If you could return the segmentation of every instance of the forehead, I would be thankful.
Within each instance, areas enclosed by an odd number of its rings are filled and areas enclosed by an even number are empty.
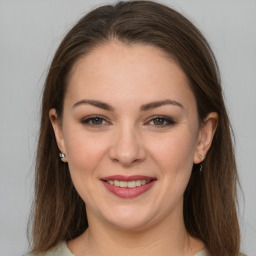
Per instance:
[[[128,45],[121,42],[112,41],[105,44],[98,46],[77,61],[73,67],[71,73],[67,93],[70,96],[78,98],[83,96],[87,98],[90,97],[100,97],[106,100],[110,97],[113,100],[115,96],[120,96],[122,100],[126,99],[135,102],[136,99],[147,101],[155,100],[158,98],[176,97],[176,100],[191,101],[196,102],[185,74],[175,60],[159,48],[153,46],[141,44],[132,44]]]
[[[97,46],[90,51],[85,55],[79,58],[77,62],[73,66],[70,77],[73,79],[78,75],[79,75],[86,70],[92,75],[106,74],[118,76],[118,74],[123,75],[125,70],[126,73],[131,73],[135,76],[140,74],[141,78],[145,72],[150,71],[154,68],[159,67],[157,74],[154,71],[154,76],[158,75],[156,74],[162,75],[162,72],[159,72],[160,67],[163,73],[167,70],[171,72],[170,66],[176,66],[175,72],[178,73],[186,79],[186,77],[184,73],[175,60],[171,56],[161,49],[153,46],[140,43],[134,44],[128,44],[118,41],[114,40]]]

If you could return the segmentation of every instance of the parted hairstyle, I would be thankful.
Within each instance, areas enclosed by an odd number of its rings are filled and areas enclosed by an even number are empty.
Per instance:
[[[184,219],[186,228],[190,235],[202,240],[212,256],[235,256],[239,254],[240,244],[240,234],[237,213],[237,187],[238,179],[233,147],[232,131],[223,98],[218,66],[213,53],[205,38],[193,24],[177,11],[158,3],[149,1],[123,1],[113,5],[106,5],[93,10],[83,17],[79,21],[66,35],[57,50],[50,66],[44,87],[42,102],[41,123],[36,160],[35,195],[33,207],[32,248],[33,253],[43,252],[53,247],[63,240],[68,241],[82,234],[88,227],[85,204],[76,191],[73,185],[68,168],[68,164],[62,163],[59,158],[59,151],[52,126],[49,119],[49,109],[55,108],[59,117],[62,116],[64,96],[69,82],[70,72],[75,63],[93,49],[114,39],[128,45],[137,44],[150,45],[161,49],[176,61],[184,71],[196,99],[199,119],[201,124],[209,112],[217,112],[219,117],[217,129],[210,149],[203,163],[203,171],[199,172],[199,166],[194,164],[190,180],[184,195]]]

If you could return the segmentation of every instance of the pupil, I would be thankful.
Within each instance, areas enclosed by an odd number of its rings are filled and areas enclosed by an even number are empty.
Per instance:
[[[155,124],[158,125],[163,125],[164,120],[161,118],[156,118],[155,120]]]
[[[92,120],[93,124],[98,125],[102,123],[102,118],[95,118]]]

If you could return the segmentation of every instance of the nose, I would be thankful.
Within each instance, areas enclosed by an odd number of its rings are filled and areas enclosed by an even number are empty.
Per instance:
[[[118,162],[119,163],[123,166],[128,167],[136,163],[143,161],[146,157],[146,151],[144,147],[142,139],[138,132],[137,133],[135,128],[126,126],[126,127],[121,128],[117,129],[118,131],[114,134],[115,138],[113,139],[112,144],[109,151],[109,155],[112,161]]]

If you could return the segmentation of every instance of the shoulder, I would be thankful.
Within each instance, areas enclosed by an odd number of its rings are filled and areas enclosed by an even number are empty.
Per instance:
[[[66,244],[66,242],[62,242],[60,243],[55,247],[44,253],[35,254],[31,253],[29,253],[22,256],[74,256],[69,250]]]
[[[193,256],[210,256],[210,255],[207,249],[204,249],[202,250],[195,255]],[[240,256],[247,256],[245,254],[241,253],[240,252]]]
[[[204,249],[194,255],[195,256],[209,256],[208,250],[206,249]]]

